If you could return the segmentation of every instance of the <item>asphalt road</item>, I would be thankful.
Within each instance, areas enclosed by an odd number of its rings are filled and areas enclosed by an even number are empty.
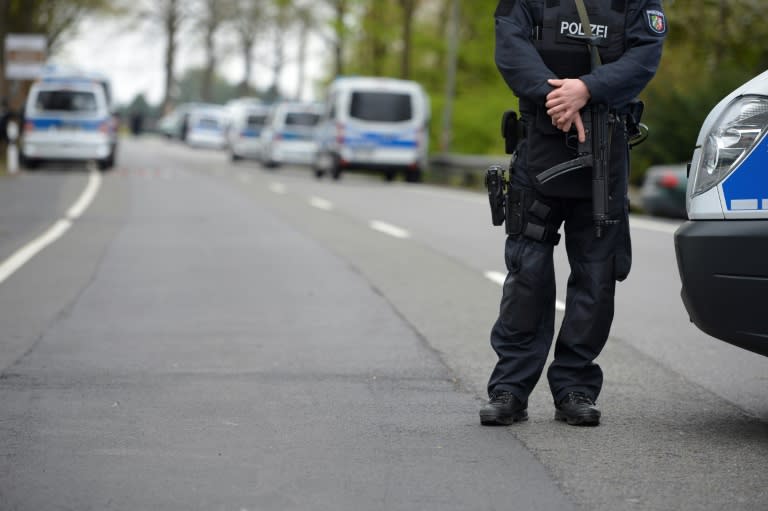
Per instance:
[[[498,309],[500,286],[494,281],[503,270],[503,234],[491,225],[483,194],[386,182],[352,174],[340,182],[316,181],[305,168],[265,170],[250,161],[232,165],[222,153],[192,149],[157,139],[125,140],[115,171],[104,174],[53,167],[0,180],[0,509],[251,510],[324,509],[566,509],[570,510],[768,509],[765,463],[768,456],[768,360],[709,338],[690,325],[680,300],[672,239],[675,223],[633,218],[634,268],[629,280],[619,285],[613,335],[600,359],[606,379],[600,402],[604,420],[599,428],[574,428],[552,420],[552,403],[544,381],[531,396],[528,422],[505,428],[480,428],[477,413],[494,359],[487,337]],[[1,264],[61,220],[61,232],[27,262],[3,277]],[[560,247],[557,262],[559,290],[564,292],[568,266]],[[72,207],[89,187],[95,198],[74,215]]]

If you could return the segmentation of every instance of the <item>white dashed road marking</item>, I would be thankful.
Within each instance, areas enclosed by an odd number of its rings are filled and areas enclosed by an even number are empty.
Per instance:
[[[405,239],[410,238],[410,233],[406,230],[396,226],[377,220],[372,220],[369,224],[372,229],[385,234],[401,239]]]
[[[329,201],[325,199],[318,197],[311,197],[309,200],[309,204],[314,207],[318,209],[329,211],[333,209],[333,204]]]
[[[252,176],[246,173],[242,172],[237,175],[237,178],[241,183],[246,184],[250,184],[253,180]]]
[[[287,190],[286,186],[283,184],[278,182],[274,182],[269,185],[269,190],[277,194],[284,194],[288,191]]]
[[[98,170],[91,168],[88,183],[78,199],[67,211],[64,218],[57,221],[44,233],[21,248],[0,264],[0,283],[2,283],[43,249],[57,240],[70,229],[75,221],[79,219],[92,202],[101,186],[102,177]]]
[[[503,286],[506,278],[506,274],[500,272],[492,271],[488,271],[483,274],[487,279],[499,285]],[[557,310],[561,312],[565,312],[565,305],[562,301],[557,300],[555,305]]]

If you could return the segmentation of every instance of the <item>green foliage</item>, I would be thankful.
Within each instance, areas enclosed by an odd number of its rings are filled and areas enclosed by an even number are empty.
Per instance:
[[[203,77],[205,70],[201,68],[188,69],[179,79],[177,84],[179,91],[177,101],[179,103],[203,101]],[[223,104],[229,100],[239,97],[243,95],[239,85],[231,83],[219,76],[213,76],[211,96],[210,101],[214,103]],[[254,90],[250,90],[245,94],[249,96],[260,96],[261,94]]]

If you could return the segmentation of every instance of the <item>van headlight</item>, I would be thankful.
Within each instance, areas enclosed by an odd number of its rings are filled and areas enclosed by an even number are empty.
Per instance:
[[[747,95],[735,99],[725,110],[721,115],[706,138],[702,150],[702,156],[698,167],[695,171],[692,196],[696,196],[705,192],[715,186],[728,176],[732,170],[736,168],[750,152],[760,140],[768,128],[768,97],[763,96]]]

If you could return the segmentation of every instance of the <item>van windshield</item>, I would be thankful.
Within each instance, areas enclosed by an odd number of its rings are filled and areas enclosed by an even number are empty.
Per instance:
[[[39,111],[61,111],[77,113],[85,113],[96,112],[98,108],[96,97],[93,92],[83,91],[59,90],[50,90],[48,91],[40,91],[37,96],[35,104],[35,109]]]
[[[287,113],[285,121],[285,125],[288,126],[312,127],[316,126],[319,120],[319,115],[314,113],[302,113],[294,112],[292,113]]]
[[[352,96],[350,112],[351,117],[359,120],[381,122],[402,122],[411,120],[413,116],[412,109],[411,95],[403,93],[375,92],[354,92]]]
[[[203,117],[198,120],[197,125],[198,128],[204,130],[217,130],[219,127],[219,122],[217,119],[209,117]]]
[[[257,129],[263,127],[266,121],[266,115],[249,115],[247,118],[246,124],[249,129]]]

